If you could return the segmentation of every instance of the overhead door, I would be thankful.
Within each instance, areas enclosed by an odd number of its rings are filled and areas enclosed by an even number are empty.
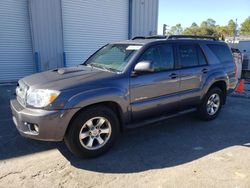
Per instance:
[[[0,82],[4,82],[15,81],[22,77],[30,74],[34,72],[35,68],[33,62],[32,53],[31,36],[30,32],[28,8],[28,4],[27,0],[2,0],[0,3]]]
[[[67,66],[73,66],[79,64],[85,60],[94,52],[103,45],[110,42],[115,41],[123,40],[128,38],[128,0],[96,0],[92,1],[86,0],[62,0],[62,13],[63,27],[64,49],[66,57],[66,62]]]

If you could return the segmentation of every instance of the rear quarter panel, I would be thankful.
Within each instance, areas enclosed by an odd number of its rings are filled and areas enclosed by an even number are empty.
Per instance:
[[[204,43],[200,44],[204,51],[209,64],[210,70],[205,81],[204,81],[201,98],[205,97],[204,96],[210,88],[214,83],[220,81],[224,81],[226,84],[227,88],[227,92],[232,92],[235,88],[237,84],[237,80],[236,76],[234,60],[233,61],[233,56],[231,56],[231,61],[227,62],[220,62],[220,61],[217,56],[213,53],[207,45],[207,43]],[[219,44],[224,45],[228,47],[225,43],[221,42],[217,44]]]

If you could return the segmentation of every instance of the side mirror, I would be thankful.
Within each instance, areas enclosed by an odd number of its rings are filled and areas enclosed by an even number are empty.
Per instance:
[[[154,70],[153,63],[149,61],[143,61],[139,62],[135,65],[134,72],[135,73],[145,73],[154,72]]]

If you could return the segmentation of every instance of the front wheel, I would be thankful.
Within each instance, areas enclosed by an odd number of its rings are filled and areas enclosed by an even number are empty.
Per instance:
[[[216,118],[220,111],[222,106],[223,93],[222,90],[216,87],[210,89],[203,100],[201,104],[199,105],[198,110],[199,115],[201,119],[206,120],[212,120]]]
[[[85,158],[96,157],[104,153],[113,145],[119,134],[119,122],[117,117],[115,113],[110,109],[103,106],[99,106],[97,107],[93,107],[83,111],[78,114],[76,118],[72,121],[64,139],[66,144],[70,151],[80,158],[85,157]]]

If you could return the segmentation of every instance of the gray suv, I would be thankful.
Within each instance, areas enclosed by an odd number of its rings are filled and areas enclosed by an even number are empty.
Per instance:
[[[21,135],[34,139],[50,141],[64,141],[71,152],[80,157],[95,157],[107,151],[114,143],[124,129],[158,121],[195,109],[203,120],[211,120],[216,118],[226,101],[227,93],[233,91],[237,84],[236,69],[231,52],[227,44],[212,37],[202,36],[172,36],[136,37],[131,40],[107,44],[92,55],[82,64],[75,67],[62,68],[35,74],[19,80],[16,90],[16,99],[10,101],[14,122]]]

